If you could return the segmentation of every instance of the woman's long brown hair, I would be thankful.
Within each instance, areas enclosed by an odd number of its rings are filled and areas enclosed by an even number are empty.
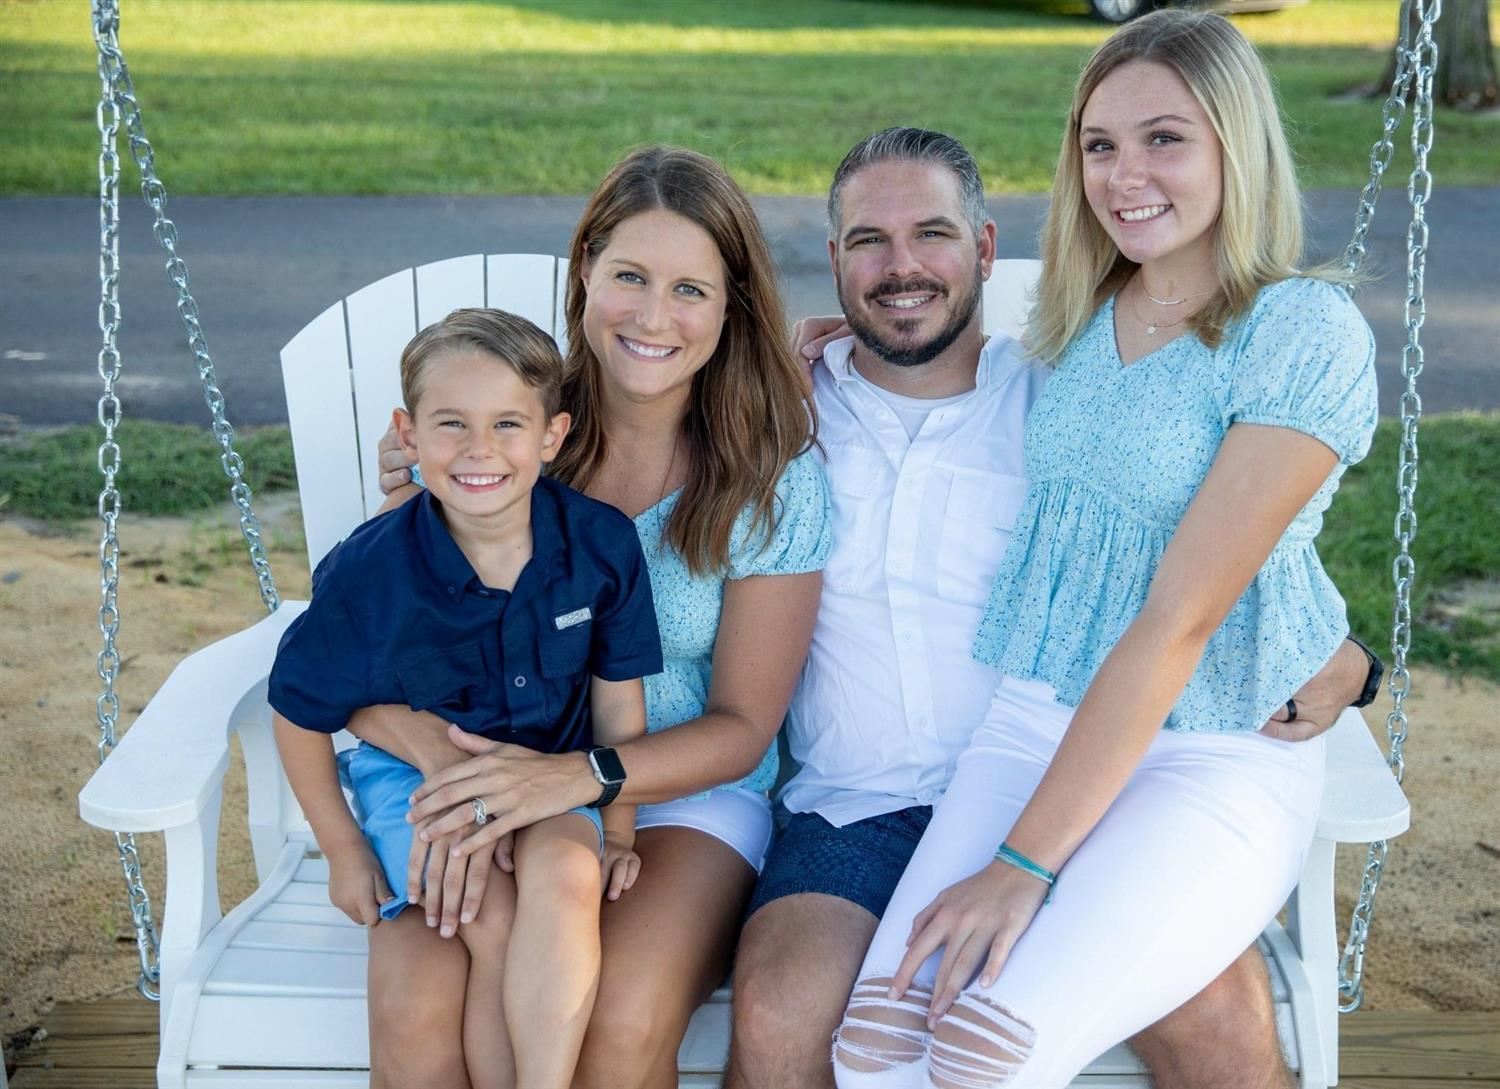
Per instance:
[[[573,416],[572,431],[550,473],[569,485],[584,488],[607,457],[598,362],[584,335],[585,288],[581,270],[605,248],[613,231],[625,220],[647,211],[666,210],[690,220],[713,238],[723,262],[727,292],[724,326],[714,354],[694,377],[683,435],[690,460],[688,479],[663,535],[695,574],[723,571],[728,565],[733,524],[744,509],[752,509],[752,538],[766,539],[777,521],[775,486],[789,462],[815,442],[816,416],[808,394],[804,369],[790,349],[772,258],[757,218],[746,195],[715,161],[688,149],[655,146],[633,151],[606,176],[584,211],[571,242],[566,311],[568,346],[562,404]]]

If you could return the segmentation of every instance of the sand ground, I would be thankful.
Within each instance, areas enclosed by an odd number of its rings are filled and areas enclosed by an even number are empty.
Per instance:
[[[0,808],[10,833],[0,840],[0,869],[12,898],[0,935],[0,1029],[8,1043],[36,1025],[53,1003],[129,991],[137,974],[135,946],[112,838],[77,818],[76,793],[95,767],[99,583],[97,525],[55,526],[0,517]],[[1414,672],[1407,782],[1414,806],[1413,830],[1394,844],[1379,900],[1368,969],[1368,1007],[1387,1010],[1500,1010],[1500,808],[1495,801],[1500,769],[1500,686],[1423,669]],[[254,621],[262,612],[242,546],[227,511],[187,519],[126,518],[123,522],[120,632],[122,721],[128,724],[181,657]],[[220,843],[220,888],[226,907],[245,897],[255,884],[245,822],[243,771],[236,761],[227,785]],[[263,512],[278,580],[286,598],[305,597],[308,578],[295,505],[274,496]],[[1365,854],[1353,849],[1340,858],[1340,932],[1346,924]],[[160,918],[163,863],[159,836],[139,838],[147,882]],[[1368,720],[1383,739],[1385,709],[1378,702]]]

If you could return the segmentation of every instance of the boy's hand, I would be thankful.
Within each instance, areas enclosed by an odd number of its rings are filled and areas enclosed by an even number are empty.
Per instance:
[[[640,872],[641,860],[633,849],[633,835],[628,837],[615,833],[606,832],[601,862],[602,877],[606,898],[611,901],[618,900],[621,894],[633,886]]]
[[[330,901],[353,921],[363,926],[374,927],[380,920],[380,906],[395,898],[387,884],[381,866],[366,842],[362,841],[332,853],[325,852],[330,872],[328,889]]]

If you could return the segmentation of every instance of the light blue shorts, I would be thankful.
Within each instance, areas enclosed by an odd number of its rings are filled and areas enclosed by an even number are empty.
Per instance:
[[[383,870],[389,888],[397,897],[381,906],[381,918],[392,919],[410,903],[405,896],[408,864],[414,829],[406,820],[410,796],[422,783],[423,777],[418,769],[377,747],[362,743],[338,754],[337,765],[341,782],[352,795],[355,815]],[[569,811],[588,818],[599,832],[601,852],[603,843],[603,824],[598,810],[581,807]]]

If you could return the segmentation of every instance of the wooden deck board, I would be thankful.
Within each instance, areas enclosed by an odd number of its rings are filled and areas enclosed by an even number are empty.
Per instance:
[[[1341,1023],[1341,1089],[1500,1089],[1500,1013],[1370,1013],[1345,1018]],[[11,1089],[153,1089],[156,1053],[157,1007],[138,998],[123,996],[57,1007],[45,1020],[46,1038],[19,1056],[20,1067],[11,1080]]]

